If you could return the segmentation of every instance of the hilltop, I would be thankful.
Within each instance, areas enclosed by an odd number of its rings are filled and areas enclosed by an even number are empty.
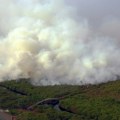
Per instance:
[[[8,109],[12,115],[16,115],[18,120],[119,120],[120,118],[120,80],[115,81],[97,85],[76,86],[66,85],[62,85],[56,86],[58,85],[52,86],[33,86],[26,80],[23,79],[18,81],[17,82],[13,80],[0,83],[0,109]],[[55,109],[54,106],[50,105],[39,105],[35,106],[32,110],[28,110],[27,108],[32,105],[47,98],[55,98],[60,99],[59,102],[59,106],[63,109],[61,110]]]

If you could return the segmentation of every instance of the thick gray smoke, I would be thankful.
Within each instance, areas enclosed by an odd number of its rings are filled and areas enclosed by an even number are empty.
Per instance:
[[[0,25],[0,35],[1,33],[0,42],[0,81],[22,78],[31,78],[31,82],[36,85],[44,85],[67,84],[79,85],[86,84],[94,84],[104,82],[111,80],[115,80],[120,73],[120,62],[119,60],[120,56],[120,52],[118,39],[120,38],[118,34],[118,30],[115,29],[117,35],[114,34],[112,30],[110,30],[112,23],[113,27],[118,26],[119,21],[115,20],[105,23],[99,28],[98,33],[91,29],[88,24],[87,20],[83,19],[77,19],[74,8],[65,4],[63,0],[25,0],[27,1],[19,0],[0,0],[1,4],[0,5],[0,18],[1,16]]]

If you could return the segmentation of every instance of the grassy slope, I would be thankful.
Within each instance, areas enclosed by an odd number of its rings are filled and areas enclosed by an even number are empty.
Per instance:
[[[26,81],[28,80],[23,80],[18,82],[12,81],[1,83],[4,86],[12,90],[13,91],[9,91],[9,90],[2,87],[0,87],[0,107],[3,108],[9,108],[13,115],[14,113],[19,119],[20,120],[120,120],[120,80],[116,81],[98,85],[90,86],[67,86],[65,85],[61,86],[57,86],[37,87],[33,86]],[[55,111],[52,107],[46,106],[40,106],[36,107],[34,111],[28,111],[24,109],[28,107],[28,106],[35,103],[36,102],[45,98],[58,97],[62,97],[60,96],[65,96],[65,98],[60,101],[60,105],[65,108],[73,112],[74,114],[69,113],[65,112]],[[22,95],[11,92],[14,91],[19,91],[25,94],[27,95]]]

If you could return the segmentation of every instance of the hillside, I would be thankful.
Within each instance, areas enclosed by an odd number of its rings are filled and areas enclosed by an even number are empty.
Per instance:
[[[98,85],[76,86],[60,85],[62,86],[34,86],[29,83],[28,80],[20,80],[18,81],[9,81],[0,83],[0,109],[9,109],[10,113],[14,115],[16,115],[18,120],[120,120],[120,82],[119,80],[112,82],[102,84]],[[33,105],[37,102],[39,101],[48,99],[49,98],[55,98],[59,99],[59,104],[58,104],[60,109],[56,108],[55,107],[55,106],[50,103],[49,105],[43,104],[34,106],[34,108],[30,110],[26,109],[30,106]]]

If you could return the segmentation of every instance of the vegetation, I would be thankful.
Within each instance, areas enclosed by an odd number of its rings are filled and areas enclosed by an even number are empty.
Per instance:
[[[17,81],[17,82],[13,80],[14,81],[8,81],[0,83],[0,108],[3,109],[9,109],[11,113],[11,114],[16,115],[18,120],[120,120],[120,82],[119,80],[112,82],[102,84],[98,85],[80,86],[70,86],[66,85],[56,86],[34,86],[29,83],[28,80],[21,80]],[[60,107],[64,108],[65,110],[64,111],[56,110],[53,106],[39,105],[34,108],[34,110],[27,110],[27,107],[41,100],[45,99],[48,98],[60,98]]]

